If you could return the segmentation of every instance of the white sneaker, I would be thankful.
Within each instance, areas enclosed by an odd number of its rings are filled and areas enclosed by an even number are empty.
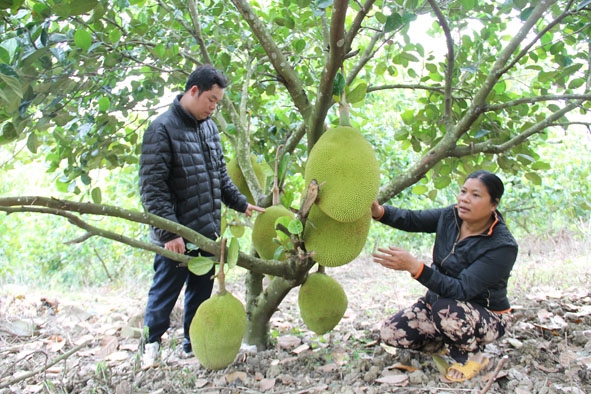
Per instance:
[[[145,344],[144,348],[144,352],[142,358],[142,369],[147,369],[152,367],[157,366],[160,354],[160,346],[158,342],[149,343]]]

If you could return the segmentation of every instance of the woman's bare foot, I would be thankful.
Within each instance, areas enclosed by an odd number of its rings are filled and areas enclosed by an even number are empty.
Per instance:
[[[460,382],[471,379],[475,376],[487,366],[489,362],[488,358],[482,353],[478,353],[471,356],[465,364],[455,364],[449,367],[445,376],[445,378],[451,381],[456,382]]]

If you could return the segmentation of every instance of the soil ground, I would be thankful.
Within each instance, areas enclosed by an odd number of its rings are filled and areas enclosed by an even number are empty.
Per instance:
[[[591,273],[587,258],[588,245],[566,236],[560,239],[532,241],[522,248],[510,287],[515,319],[512,329],[504,338],[486,348],[491,360],[487,369],[474,379],[461,383],[442,382],[436,363],[428,356],[420,353],[396,350],[379,343],[379,329],[381,322],[423,293],[424,289],[405,274],[385,270],[363,256],[343,267],[328,269],[327,273],[339,281],[347,293],[349,305],[345,316],[331,333],[319,336],[306,329],[300,317],[297,302],[297,288],[291,291],[271,320],[273,343],[268,350],[258,352],[242,349],[233,364],[222,370],[210,371],[201,366],[196,358],[184,358],[179,346],[182,336],[180,307],[172,315],[172,326],[164,340],[163,359],[156,368],[141,369],[139,351],[143,309],[149,283],[136,283],[125,289],[91,289],[73,294],[44,292],[24,287],[4,286],[0,291],[0,393],[218,393],[557,393],[591,393],[591,292],[588,284]],[[239,298],[245,294],[240,272],[230,277],[228,289]]]

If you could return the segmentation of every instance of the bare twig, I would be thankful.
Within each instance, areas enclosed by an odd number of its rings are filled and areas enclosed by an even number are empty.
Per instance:
[[[479,394],[486,394],[496,379],[496,377],[501,370],[509,359],[508,356],[504,356],[499,362],[497,366],[490,377],[488,382],[485,387],[481,390]]]
[[[45,364],[44,366],[30,372],[8,381],[0,384],[0,389],[2,389],[10,386],[21,381],[29,378],[45,371],[54,365],[61,361],[66,359],[70,356],[86,346],[87,346],[90,341],[85,341],[85,342],[75,347],[69,351]]]

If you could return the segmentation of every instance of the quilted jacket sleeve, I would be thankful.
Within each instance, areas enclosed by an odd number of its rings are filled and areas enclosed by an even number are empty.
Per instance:
[[[152,123],[145,132],[141,148],[140,165],[140,192],[143,205],[147,212],[160,216],[173,221],[178,222],[175,212],[174,205],[173,194],[170,189],[170,185],[168,181],[171,168],[171,144],[165,128],[161,123]],[[179,236],[177,235],[154,227],[155,234],[160,242],[165,243]]]

